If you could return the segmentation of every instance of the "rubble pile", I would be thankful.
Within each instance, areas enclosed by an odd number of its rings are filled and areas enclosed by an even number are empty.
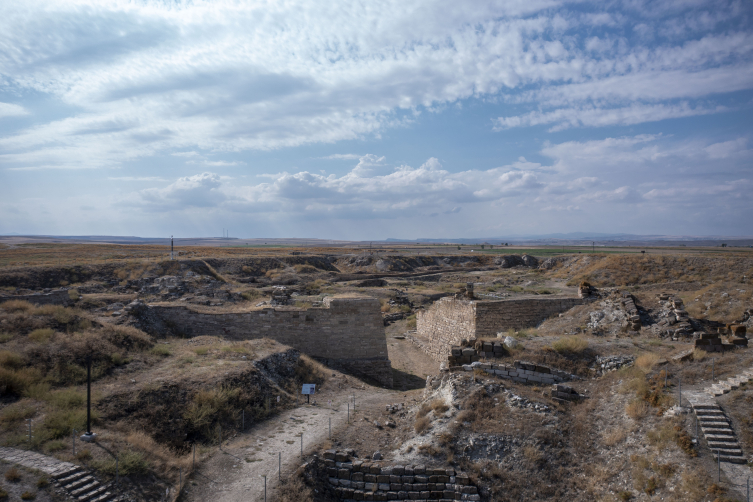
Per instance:
[[[596,361],[597,365],[596,372],[604,373],[617,370],[623,367],[632,365],[634,363],[635,357],[630,355],[624,355],[620,356],[617,355],[613,356],[607,356],[605,357],[597,356]]]
[[[676,297],[672,298],[668,295],[663,293],[659,295],[662,308],[658,315],[659,319],[654,328],[654,331],[661,336],[666,336],[670,337],[674,340],[684,337],[690,336],[693,332],[693,327],[691,323],[687,312],[681,299]]]

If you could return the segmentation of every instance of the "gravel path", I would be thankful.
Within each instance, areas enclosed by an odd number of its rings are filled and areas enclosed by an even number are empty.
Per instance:
[[[264,501],[264,481],[263,476],[267,476],[267,500],[275,500],[278,481],[278,460],[281,465],[281,477],[288,476],[301,465],[301,434],[303,434],[303,456],[319,450],[322,444],[329,439],[329,424],[331,419],[332,437],[336,438],[339,431],[347,425],[349,401],[352,410],[352,388],[335,389],[316,395],[317,405],[302,404],[250,429],[227,443],[223,443],[222,451],[217,451],[199,467],[184,490],[183,500],[191,502],[219,502]],[[381,406],[394,398],[395,391],[366,386],[366,390],[356,390],[356,407]]]

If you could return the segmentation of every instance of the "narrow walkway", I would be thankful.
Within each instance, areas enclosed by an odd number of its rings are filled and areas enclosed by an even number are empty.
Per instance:
[[[725,381],[721,381],[710,386],[705,391],[712,396],[716,397],[727,393],[738,388],[741,385],[753,380],[753,369],[748,369],[739,375],[729,378]]]
[[[108,491],[106,485],[102,485],[91,475],[76,464],[66,462],[35,452],[5,447],[0,447],[0,459],[32,469],[41,471],[55,479],[66,491],[72,499],[82,502],[105,502],[114,500],[114,495]]]

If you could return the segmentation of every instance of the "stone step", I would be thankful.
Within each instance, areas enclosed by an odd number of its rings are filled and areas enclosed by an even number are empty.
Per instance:
[[[724,394],[724,391],[720,389],[716,390],[717,389],[707,388],[709,389],[705,389],[705,392],[714,397],[716,397],[720,396]]]
[[[90,502],[104,502],[109,501],[113,499],[113,495],[109,492],[105,492],[105,493],[97,497],[90,500]]]
[[[724,416],[723,410],[719,409],[714,410],[710,409],[703,409],[705,410],[700,410],[696,411],[696,415],[700,417],[705,417]]]
[[[63,485],[70,493],[79,488],[87,485],[95,481],[95,478],[89,475],[83,477],[68,484]]]
[[[50,475],[55,479],[58,480],[62,478],[64,478],[73,474],[81,471],[79,467],[76,466],[69,469],[54,472]]]
[[[708,442],[715,441],[724,442],[728,442],[732,439],[734,439],[733,435],[710,434],[704,434],[706,439]]]
[[[695,403],[697,404],[692,404],[692,406],[695,411],[702,410],[720,410],[720,409],[719,405],[712,403]]]
[[[721,450],[714,449],[713,452],[715,454],[721,453],[722,456],[742,456],[743,452],[739,449],[719,449]]]
[[[721,462],[724,462],[738,464],[746,464],[748,460],[744,457],[740,457],[720,456],[722,457],[718,457]],[[715,458],[717,458],[716,455]]]
[[[98,497],[106,492],[106,487],[100,485],[99,487],[82,495],[77,497],[78,502],[86,502],[94,498]]]
[[[701,429],[704,433],[706,435],[728,436],[735,437],[734,432],[730,427],[724,428],[709,428],[701,427]]]
[[[90,492],[97,488],[100,485],[98,481],[94,481],[78,489],[69,492],[72,496],[77,497],[81,496]]]
[[[730,427],[729,423],[725,421],[714,421],[710,422],[706,421],[699,421],[700,427],[704,429],[726,429]]]
[[[78,470],[71,475],[64,477],[58,478],[57,480],[60,484],[64,486],[76,481],[88,475],[85,471]]]
[[[715,450],[720,449],[724,450],[729,449],[740,449],[738,442],[720,441],[708,441],[708,446],[710,450]]]

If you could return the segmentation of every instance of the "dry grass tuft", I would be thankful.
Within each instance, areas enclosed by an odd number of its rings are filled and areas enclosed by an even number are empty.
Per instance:
[[[706,351],[697,348],[692,352],[692,357],[693,361],[701,361],[705,358],[706,358],[708,354]]]
[[[659,362],[660,358],[659,354],[653,353],[644,353],[636,358],[635,363],[636,366],[647,372],[651,371],[655,365]]]
[[[0,304],[0,309],[10,313],[24,312],[24,313],[33,311],[35,307],[27,301],[19,300],[10,300]]]
[[[415,431],[419,434],[423,434],[430,426],[430,422],[429,418],[425,416],[417,417],[414,427]]]
[[[580,336],[575,335],[573,336],[566,336],[560,338],[552,344],[552,348],[557,352],[563,354],[577,354],[581,353],[588,348],[588,342]]]
[[[649,409],[648,404],[644,401],[635,399],[626,406],[626,411],[627,415],[635,420],[643,419],[647,414]]]

